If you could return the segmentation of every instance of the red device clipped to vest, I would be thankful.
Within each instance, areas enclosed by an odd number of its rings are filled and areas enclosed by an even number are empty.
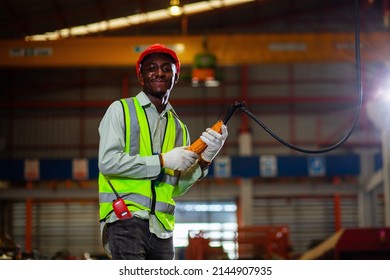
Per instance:
[[[131,218],[132,216],[131,212],[129,211],[127,206],[123,200],[122,198],[117,198],[119,199],[114,200],[112,205],[115,213],[118,218],[121,219]]]
[[[119,195],[115,189],[112,184],[108,179],[107,181],[108,183],[112,189],[117,199],[113,201],[112,206],[115,213],[119,220],[120,219],[124,219],[131,218],[132,216],[132,215],[124,201]]]

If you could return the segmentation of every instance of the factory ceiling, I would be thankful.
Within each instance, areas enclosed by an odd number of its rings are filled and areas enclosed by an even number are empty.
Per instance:
[[[189,0],[181,0],[180,3],[186,12],[178,16],[169,15],[167,10],[170,5],[170,0],[112,0],[108,1],[98,0],[0,0],[0,40],[21,39],[31,38],[35,35],[52,33],[62,29],[62,37],[99,36],[142,36],[165,35],[202,35],[209,34],[254,33],[319,32],[352,32],[354,28],[354,18],[355,0],[258,0],[250,1],[242,0],[233,5],[233,0],[217,0],[211,1]],[[389,32],[386,21],[389,16],[389,0],[360,0],[360,6],[362,31]],[[85,34],[69,33],[73,28],[87,26],[93,23],[100,23],[98,30],[92,28]],[[211,9],[201,12],[193,12],[190,8],[203,3]],[[114,20],[127,19],[127,24],[114,27]],[[157,11],[164,11],[167,16],[157,19],[152,19]]]

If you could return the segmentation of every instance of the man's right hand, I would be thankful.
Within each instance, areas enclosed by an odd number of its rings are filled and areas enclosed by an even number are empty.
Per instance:
[[[195,152],[188,150],[187,151],[185,146],[181,147],[177,147],[166,153],[161,154],[162,158],[163,161],[162,166],[169,169],[180,171],[184,171],[186,170],[194,164],[198,158],[198,156]]]

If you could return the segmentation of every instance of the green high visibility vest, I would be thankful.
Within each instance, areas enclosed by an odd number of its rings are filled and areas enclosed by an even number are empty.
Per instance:
[[[155,215],[162,225],[167,231],[173,231],[175,220],[174,216],[175,204],[172,195],[174,189],[178,182],[178,178],[172,170],[163,167],[157,181],[132,179],[116,176],[105,176],[100,173],[98,181],[99,187],[100,222],[104,222],[113,212],[112,203],[116,198],[115,194],[107,181],[109,180],[119,195],[125,202],[128,208],[132,212],[142,210],[146,210]],[[150,131],[146,113],[135,97],[127,99],[120,99],[124,111],[125,127],[125,143],[124,152],[134,155],[149,156],[153,155],[152,145]],[[164,136],[163,145],[161,148],[162,153],[169,151],[175,147],[181,146],[185,146],[187,142],[187,131],[185,125],[169,111],[167,114],[167,123]]]

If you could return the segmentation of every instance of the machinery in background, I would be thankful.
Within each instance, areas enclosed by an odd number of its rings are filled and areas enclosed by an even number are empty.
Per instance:
[[[202,39],[203,52],[196,54],[194,58],[192,72],[191,83],[193,87],[218,87],[220,84],[217,66],[217,58],[215,54],[209,51],[207,38],[206,37]]]
[[[349,229],[341,229],[333,235],[313,248],[309,250],[300,257],[301,260],[316,259],[347,260],[386,260],[390,259],[390,228],[353,228]]]
[[[22,254],[21,253],[20,246],[14,242],[14,241],[9,234],[3,234],[1,235],[0,236],[0,260],[6,260],[21,259]]]
[[[246,226],[244,227],[239,227],[237,236],[238,252],[238,258],[247,260],[254,259],[264,259],[268,260],[277,259],[283,259],[285,260],[290,259],[291,246],[289,236],[289,230],[287,226]]]
[[[200,231],[194,235],[194,237],[189,236],[189,241],[188,246],[185,251],[185,259],[188,260],[225,260],[229,259],[227,254],[224,250],[222,246],[215,247],[209,246],[212,239],[208,238],[208,234],[207,231]]]
[[[251,259],[255,260],[260,259],[290,259],[291,246],[289,236],[289,231],[287,226],[247,226],[243,227],[239,227],[235,235],[236,235],[234,239],[236,246],[236,258],[248,260]],[[208,237],[207,231],[198,232],[194,237],[189,236],[189,243],[185,255],[185,259],[194,260],[214,260],[229,259],[222,246],[214,247],[210,246],[211,241],[215,241]]]

